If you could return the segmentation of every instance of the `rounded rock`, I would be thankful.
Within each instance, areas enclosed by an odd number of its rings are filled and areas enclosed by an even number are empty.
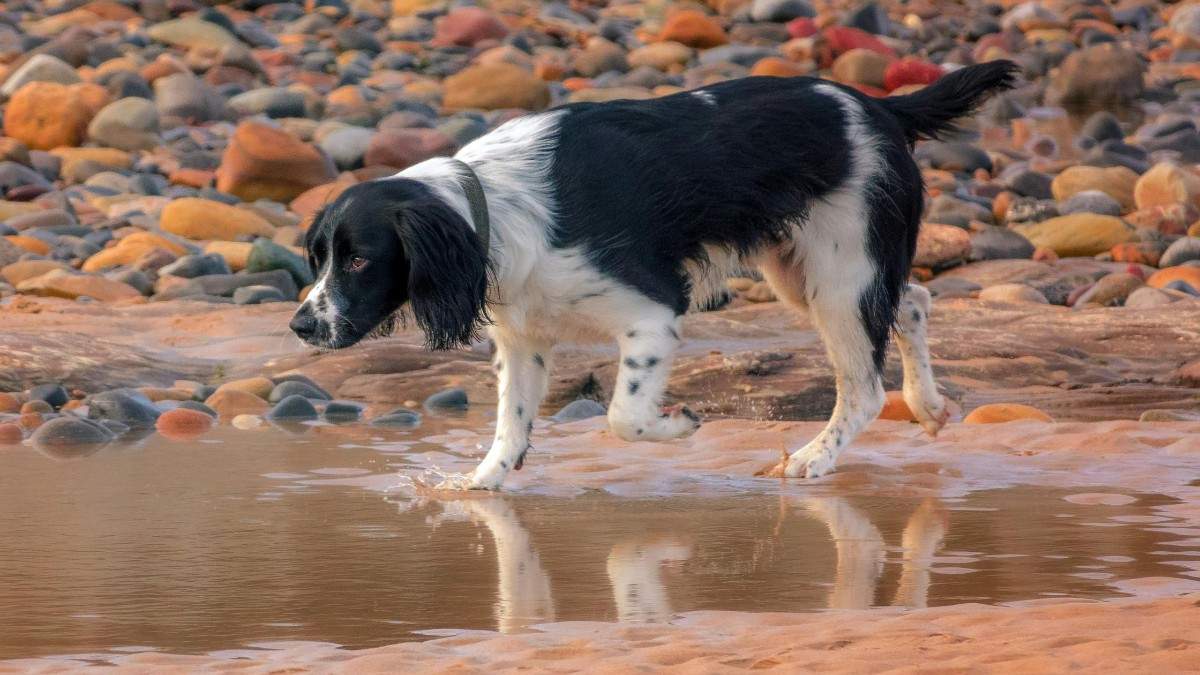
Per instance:
[[[466,410],[469,406],[468,397],[466,391],[460,388],[452,388],[437,392],[424,400],[423,407],[429,410]]]
[[[214,422],[213,417],[202,412],[182,407],[178,407],[162,413],[156,422],[155,427],[162,436],[175,440],[186,440],[198,437],[210,429]]]

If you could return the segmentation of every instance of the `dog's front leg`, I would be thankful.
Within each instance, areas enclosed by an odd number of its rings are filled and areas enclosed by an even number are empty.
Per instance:
[[[498,376],[499,392],[496,430],[493,443],[488,453],[472,474],[470,486],[474,489],[498,489],[508,471],[521,468],[530,445],[530,437],[540,404],[546,392],[551,361],[551,343],[509,333],[497,328],[491,332],[496,346],[494,366]]]

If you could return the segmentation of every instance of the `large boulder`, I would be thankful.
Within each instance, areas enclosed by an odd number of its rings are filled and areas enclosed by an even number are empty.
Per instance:
[[[1077,213],[1071,215],[1052,218],[1033,224],[1014,228],[1036,247],[1050,249],[1060,256],[1093,256],[1108,251],[1118,244],[1130,241],[1134,236],[1135,230],[1120,218],[1089,213]]]
[[[485,110],[510,109],[541,110],[549,104],[550,94],[546,83],[521,67],[507,63],[494,63],[471,66],[447,78],[444,83],[443,107],[448,110],[481,109]]]
[[[234,241],[247,236],[271,237],[276,229],[265,219],[251,211],[212,200],[196,198],[181,198],[173,201],[164,208],[161,217],[161,226],[165,231],[193,240],[217,240]]]
[[[107,91],[98,85],[87,83],[68,85],[52,82],[29,82],[15,93],[4,111],[4,135],[20,140],[31,149],[46,150],[62,146],[77,146],[85,139],[88,126],[93,117],[108,101]]]
[[[239,124],[222,158],[216,173],[217,189],[237,196],[246,201],[262,199],[284,202],[289,201],[310,188],[333,181],[338,176],[333,161],[318,148],[301,140],[279,128],[260,121],[248,120]]]

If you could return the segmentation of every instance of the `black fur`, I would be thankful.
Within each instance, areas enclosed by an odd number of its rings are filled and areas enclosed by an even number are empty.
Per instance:
[[[335,343],[325,335],[303,333],[313,319],[308,303],[302,306],[291,325],[304,339],[336,348],[354,344],[393,316],[407,301],[430,349],[448,349],[467,345],[479,335],[480,328],[489,321],[486,298],[489,269],[483,245],[468,222],[420,181],[396,178],[366,182],[349,188],[319,214],[305,236],[309,263],[317,272],[331,255],[335,263],[328,283],[337,295],[347,299]],[[356,256],[370,261],[361,271],[351,271],[347,263]]]
[[[948,74],[917,92],[909,95],[874,99],[886,110],[898,120],[910,145],[920,138],[937,138],[956,129],[954,122],[974,112],[990,93],[1011,88],[1015,83],[1020,67],[1011,61],[1000,60],[960,69]]]

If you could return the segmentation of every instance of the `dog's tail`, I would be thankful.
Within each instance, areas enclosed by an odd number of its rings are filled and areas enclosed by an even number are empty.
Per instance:
[[[948,74],[914,94],[876,99],[880,104],[895,116],[904,129],[910,144],[921,138],[936,138],[955,129],[955,120],[973,113],[992,93],[1013,88],[1019,68],[1014,62],[1007,60],[999,60],[962,68]]]

